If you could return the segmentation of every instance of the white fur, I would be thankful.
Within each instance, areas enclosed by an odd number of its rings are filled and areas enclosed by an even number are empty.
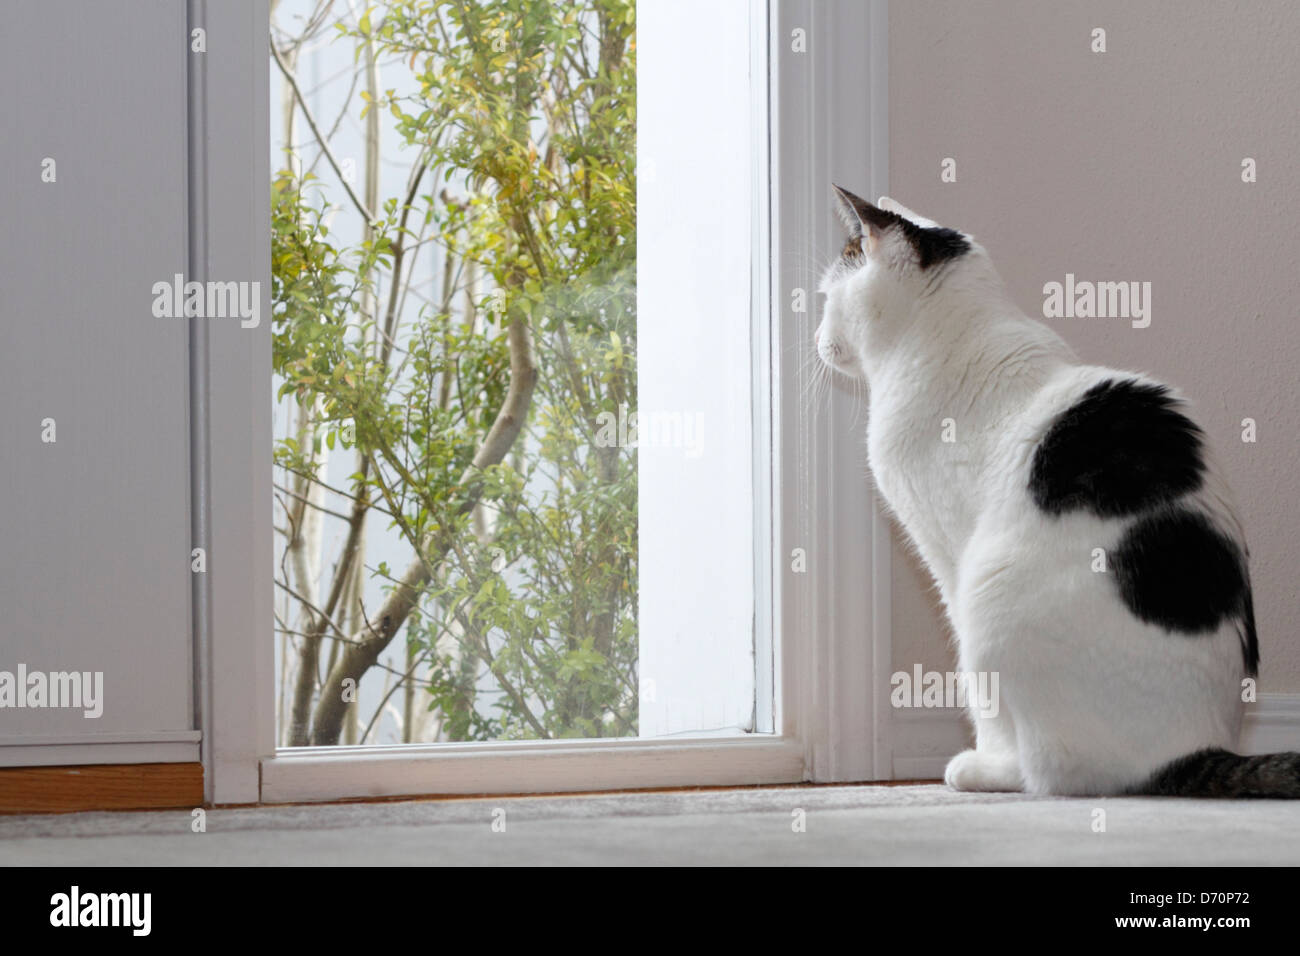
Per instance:
[[[1243,661],[1237,628],[1227,622],[1214,634],[1191,638],[1140,622],[1123,604],[1110,574],[1091,570],[1093,548],[1112,553],[1127,522],[1075,512],[1052,518],[1035,506],[1027,489],[1035,446],[1056,417],[1098,381],[1133,374],[1080,363],[1059,335],[1012,304],[983,247],[922,271],[911,260],[910,246],[894,227],[863,246],[872,251],[855,265],[836,264],[821,287],[827,298],[816,340],[820,357],[839,371],[869,382],[868,460],[879,490],[933,575],[957,640],[959,670],[999,673],[1000,704],[996,718],[973,717],[977,746],[950,761],[945,780],[962,790],[1022,790],[1042,794],[1108,794],[1140,783],[1169,761],[1206,747],[1235,748],[1240,726]],[[1226,485],[1206,448],[1206,485],[1193,497],[1208,518],[1246,550]],[[884,198],[879,205],[927,227],[935,224]],[[955,421],[956,442],[941,442],[944,419]]]

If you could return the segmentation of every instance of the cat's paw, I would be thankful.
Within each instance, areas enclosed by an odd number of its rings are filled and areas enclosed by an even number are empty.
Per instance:
[[[949,787],[960,791],[1015,792],[1023,790],[1023,781],[1017,759],[1011,755],[999,755],[984,753],[971,749],[958,754],[948,762],[943,779]]]

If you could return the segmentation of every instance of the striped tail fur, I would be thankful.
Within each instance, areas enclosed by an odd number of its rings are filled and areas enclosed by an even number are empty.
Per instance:
[[[1132,790],[1134,794],[1147,795],[1222,798],[1263,798],[1300,799],[1300,753],[1288,752],[1250,756],[1240,755],[1216,748],[1199,751],[1173,761],[1159,770],[1144,784]]]

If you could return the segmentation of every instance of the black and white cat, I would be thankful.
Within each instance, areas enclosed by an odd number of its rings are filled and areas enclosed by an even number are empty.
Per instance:
[[[999,707],[991,718],[972,708],[977,746],[951,759],[944,778],[955,789],[1064,794],[1142,793],[1211,796],[1300,797],[1300,754],[1236,756],[1245,678],[1256,674],[1258,653],[1245,541],[1227,484],[1183,400],[1172,389],[1141,374],[1082,364],[1059,335],[1012,304],[985,250],[969,236],[919,216],[885,197],[874,205],[836,187],[849,242],[821,281],[826,303],[815,346],[826,365],[869,384],[868,460],[878,488],[934,577],[957,640],[960,672],[998,673]]]

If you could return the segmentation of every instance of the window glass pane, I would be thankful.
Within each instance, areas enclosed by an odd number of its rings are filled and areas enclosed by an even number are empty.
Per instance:
[[[625,736],[637,735],[637,468],[620,423],[636,406],[635,8],[626,0],[385,3],[374,7],[284,0],[273,11],[273,228],[278,716],[281,745]]]
[[[695,14],[727,21],[726,42],[693,59],[724,79],[709,102],[688,107],[680,36],[667,10],[653,12],[655,64],[644,117],[651,150],[638,140],[638,12],[632,0],[391,0],[369,8],[324,0],[282,0],[272,10],[272,78],[277,706],[280,745],[376,744],[744,732],[754,729],[753,572],[749,275],[751,202],[748,9],[711,0]],[[638,221],[638,194],[651,197],[657,214]],[[680,287],[710,286],[683,304]],[[638,240],[657,254],[638,261]],[[654,294],[639,285],[643,265]]]

